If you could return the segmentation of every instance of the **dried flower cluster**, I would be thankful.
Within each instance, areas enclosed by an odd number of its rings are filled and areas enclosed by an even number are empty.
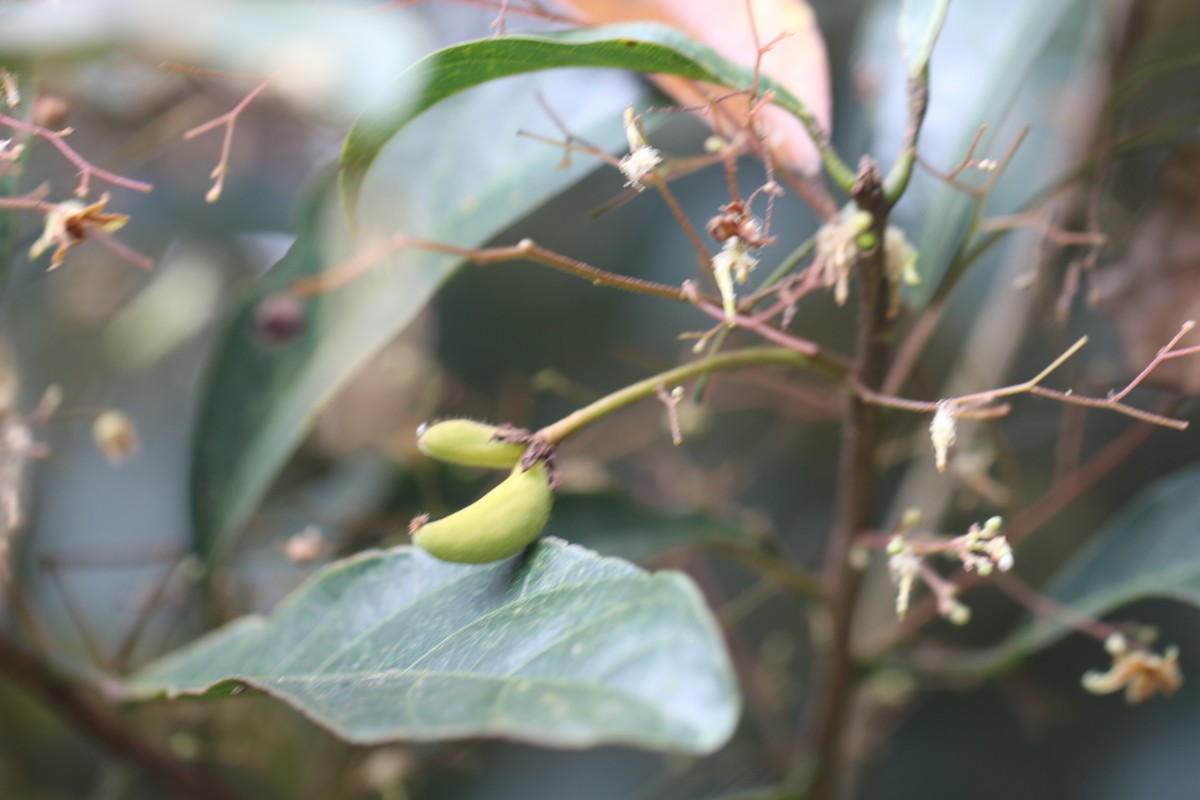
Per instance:
[[[1179,650],[1175,646],[1167,647],[1162,657],[1141,647],[1131,647],[1125,637],[1120,634],[1113,634],[1105,641],[1105,648],[1113,656],[1113,664],[1107,672],[1090,671],[1084,674],[1082,681],[1083,688],[1092,694],[1110,694],[1124,689],[1126,701],[1131,704],[1143,702],[1158,693],[1171,696],[1181,687],[1183,682],[1178,663]]]
[[[86,241],[88,229],[94,229],[107,233],[117,231],[128,222],[129,217],[123,214],[103,212],[110,196],[106,192],[94,203],[86,205],[79,201],[71,200],[58,204],[46,214],[44,230],[40,238],[31,246],[29,254],[31,259],[38,259],[49,247],[55,247],[48,270],[53,270],[59,267],[70,249]]]

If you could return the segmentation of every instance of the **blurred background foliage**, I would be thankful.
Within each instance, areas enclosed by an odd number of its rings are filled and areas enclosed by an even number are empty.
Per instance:
[[[92,244],[74,251],[56,273],[25,257],[41,220],[21,217],[0,322],[27,411],[50,383],[63,388],[64,410],[38,436],[53,454],[35,465],[14,564],[63,659],[85,674],[116,654],[133,666],[195,636],[206,624],[188,590],[192,524],[188,493],[197,406],[218,332],[234,298],[284,254],[309,180],[334,158],[352,113],[376,100],[399,69],[440,45],[488,34],[494,11],[440,2],[361,18],[305,3],[175,4],[174,18],[136,2],[63,3],[40,29],[8,26],[31,2],[0,6],[0,54],[18,69],[31,100],[57,99],[73,146],[106,167],[156,184],[150,196],[113,189],[112,208],[133,218],[119,238],[157,263],[146,273]],[[834,390],[750,372],[716,378],[703,405],[683,405],[684,445],[673,448],[660,404],[644,403],[604,421],[563,448],[567,499],[549,531],[607,553],[691,572],[725,623],[749,707],[738,737],[716,756],[695,761],[611,748],[568,754],[500,743],[351,748],[267,698],[132,708],[134,723],[181,755],[217,765],[261,797],[501,798],[732,797],[769,782],[806,703],[811,632],[804,607],[745,568],[682,545],[739,536],[767,537],[800,563],[817,566],[831,511],[840,399]],[[251,521],[221,578],[225,614],[268,609],[323,561],[371,546],[401,543],[413,513],[459,505],[479,493],[482,476],[414,458],[413,428],[434,416],[472,416],[536,428],[607,391],[688,357],[677,333],[698,327],[692,309],[596,288],[530,264],[461,269],[417,320],[342,386]],[[1162,195],[1162,174],[1196,135],[1200,8],[1185,0],[1101,3],[1088,0],[956,0],[932,64],[932,102],[920,154],[943,170],[959,162],[981,123],[990,125],[979,151],[996,158],[1026,124],[1031,131],[988,202],[989,214],[1013,214],[1082,162],[1083,172],[1050,202],[1056,224],[1107,233],[1095,286],[1127,299],[1130,286],[1159,286],[1200,317],[1200,283],[1174,283],[1168,264],[1133,247]],[[909,676],[883,674],[871,687],[889,700],[862,709],[858,798],[1189,798],[1200,774],[1192,749],[1200,724],[1199,690],[1187,684],[1177,697],[1133,708],[1079,691],[1079,675],[1105,661],[1099,643],[1071,636],[997,682],[913,686]],[[926,395],[955,380],[975,389],[1034,374],[1081,332],[1093,342],[1064,372],[1065,384],[1101,394],[1135,369],[1121,355],[1143,339],[1163,343],[1153,305],[1110,304],[1108,317],[1089,308],[1090,276],[1062,315],[1062,281],[1081,250],[1051,247],[1036,231],[1018,230],[990,249],[956,291],[915,384]],[[922,418],[897,418],[885,453],[890,522],[908,505],[933,509],[947,531],[1035,499],[1064,467],[1118,437],[1130,421],[1030,399],[1009,420],[963,435],[1003,486],[989,498],[932,475]],[[693,275],[692,250],[664,206],[648,196],[593,216],[622,189],[618,172],[601,168],[495,238],[507,244],[523,236],[608,269],[675,284]],[[903,128],[904,84],[894,32],[899,0],[812,0],[831,59],[835,144],[842,154],[894,154]],[[154,797],[156,790],[0,681],[0,798]],[[1021,576],[1039,583],[1138,489],[1195,460],[1200,434],[1159,432],[1019,552]],[[918,307],[948,264],[964,224],[967,200],[921,170],[894,218],[920,250],[927,283],[909,298]],[[205,203],[221,133],[184,141],[183,132],[232,107],[254,84],[159,70],[164,60],[252,74],[304,63],[309,69],[252,103],[239,121],[221,200]],[[972,596],[975,618],[965,631],[934,626],[937,637],[967,645],[998,641],[1020,618],[1010,601],[986,589]],[[1156,600],[1122,610],[1181,647],[1185,669],[1200,648],[1194,609]],[[137,457],[114,469],[91,444],[91,419],[100,408],[120,408],[137,423]],[[819,295],[801,304],[795,329],[835,348],[850,340],[849,313]],[[631,99],[663,105],[632,79],[608,74],[593,91],[611,144],[620,142],[619,111]],[[700,152],[707,131],[684,114],[654,120],[653,144],[671,155]],[[728,196],[718,169],[674,185],[691,218],[704,221]],[[817,218],[791,194],[775,210],[776,253],[786,253],[814,231]],[[537,84],[552,107],[568,102],[578,74],[485,85],[475,94],[531,98]],[[72,186],[71,168],[47,146],[31,152],[25,185]],[[499,135],[486,118],[454,134],[462,175]],[[375,181],[405,187],[411,215],[434,188],[404,183],[412,161],[386,157]],[[864,605],[864,630],[890,622],[892,589],[883,578]],[[288,559],[288,539],[312,525],[320,534],[315,559]],[[448,133],[432,122],[412,133],[432,156]],[[520,126],[554,136],[554,126],[532,101]],[[330,46],[314,64],[302,45],[316,36]],[[748,190],[763,180],[749,162],[740,177]],[[1135,398],[1152,407],[1163,391],[1145,388]],[[1083,432],[1073,444],[1059,435],[1069,425]],[[1174,211],[1194,222],[1200,204]]]

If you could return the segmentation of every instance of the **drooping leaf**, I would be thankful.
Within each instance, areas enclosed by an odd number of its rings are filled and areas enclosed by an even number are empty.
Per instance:
[[[238,685],[248,685],[283,700],[343,738],[360,743],[499,736],[556,747],[584,747],[614,742],[656,750],[706,754],[725,742],[738,719],[740,700],[720,633],[692,582],[678,573],[649,574],[632,565],[547,538],[521,557],[483,566],[447,565],[412,547],[364,553],[323,569],[285,600],[270,618],[245,617],[148,666],[130,681],[130,696],[227,695]]]
[[[537,71],[569,67],[605,67],[645,73],[666,74],[704,81],[739,90],[749,89],[754,79],[752,70],[728,61],[710,48],[673,29],[658,24],[628,24],[535,35],[494,37],[444,48],[420,61],[400,76],[401,81],[413,81],[425,88],[413,105],[392,116],[374,114],[357,120],[345,141],[341,157],[343,194],[352,212],[356,207],[360,187],[374,159],[393,135],[417,115],[461,91],[498,78]],[[766,76],[759,79],[760,89],[774,92],[773,103],[801,119],[816,121],[809,109],[785,89]],[[827,149],[821,152],[833,180],[844,187],[853,182],[853,173]]]
[[[1166,598],[1200,606],[1200,467],[1191,467],[1156,482],[1125,507],[1090,544],[1078,552],[1042,592],[1059,603],[1086,616],[1101,617],[1125,605],[1147,598]],[[1055,642],[1071,630],[1063,618],[1054,615],[1029,622],[998,650],[988,662],[1005,666]]]
[[[824,39],[813,10],[806,0],[752,0],[748,3],[723,0],[646,0],[636,3],[615,3],[608,0],[564,0],[564,4],[592,24],[604,25],[633,22],[659,22],[684,31],[732,61],[745,66],[753,66],[761,46],[771,45],[761,58],[761,70],[794,94],[811,112],[825,132],[830,133],[832,116],[829,71]],[[811,175],[820,169],[820,156],[808,132],[795,118],[778,108],[764,108],[757,113],[757,122],[771,145],[776,165]],[[712,97],[691,81],[675,76],[663,75],[655,77],[655,83],[682,106],[705,106]],[[727,132],[745,127],[750,104],[741,98],[729,98],[717,108],[723,113],[721,130]],[[701,118],[712,125],[712,115],[705,113]]]
[[[365,187],[361,241],[354,243],[334,198],[332,173],[321,178],[297,224],[298,238],[289,253],[240,302],[213,357],[197,425],[191,477],[195,548],[208,564],[223,554],[327,402],[352,373],[408,325],[457,266],[456,258],[411,249],[387,258],[344,288],[304,302],[301,329],[283,344],[264,343],[263,316],[270,316],[272,299],[302,278],[311,277],[348,260],[358,249],[398,232],[468,247],[479,246],[584,175],[594,163],[577,156],[568,168],[558,168],[561,151],[515,135],[546,117],[536,98],[544,95],[575,133],[603,147],[616,148],[624,139],[620,123],[621,110],[638,93],[634,83],[616,75],[592,75],[585,81],[548,73],[458,96],[429,111],[390,144]]]

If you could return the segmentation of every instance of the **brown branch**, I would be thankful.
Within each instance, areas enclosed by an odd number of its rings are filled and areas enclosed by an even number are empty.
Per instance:
[[[1015,602],[1037,617],[1056,619],[1074,630],[1103,642],[1114,634],[1125,633],[1122,627],[1101,621],[1061,603],[1054,599],[1041,593],[1011,573],[998,573],[991,578],[994,585],[1006,594]]]
[[[598,286],[604,286],[675,301],[687,300],[685,289],[609,272],[547,249],[526,238],[515,245],[473,249],[408,236],[401,234],[386,240],[378,240],[362,248],[349,259],[321,274],[293,282],[290,291],[301,297],[321,295],[342,287],[363,274],[384,257],[408,249],[420,249],[452,255],[480,265],[502,262],[525,260],[545,265],[588,281]]]
[[[1182,338],[1195,327],[1195,323],[1192,319],[1183,324],[1178,332],[1167,344],[1157,352],[1155,358],[1121,391],[1110,395],[1108,399],[1115,401],[1119,401],[1150,375],[1153,370],[1163,361],[1200,352],[1200,348],[1194,347],[1176,351],[1175,347]]]
[[[221,125],[225,128],[219,160],[210,177],[214,179],[214,184],[206,195],[206,201],[212,203],[219,199],[227,172],[235,126],[238,118],[250,104],[255,99],[270,86],[271,79],[269,78],[260,83],[229,111],[187,131],[183,135],[184,140],[191,140]]]
[[[1043,210],[1027,212],[983,219],[978,227],[981,232],[1003,231],[1029,227],[1036,231],[1046,240],[1061,247],[1083,245],[1097,247],[1107,244],[1107,237],[1102,233],[1091,231],[1070,231],[1055,225]]]
[[[880,409],[856,396],[850,398],[842,433],[834,520],[826,547],[822,580],[829,608],[831,642],[817,673],[816,702],[808,747],[816,756],[815,772],[809,796],[815,800],[826,800],[836,796],[844,767],[846,722],[857,680],[851,649],[852,624],[862,576],[848,558],[856,536],[871,527],[876,488],[875,459],[881,428]],[[858,261],[859,307],[856,356],[850,372],[855,383],[869,388],[881,384],[887,367],[890,293],[883,246],[879,246],[861,255]],[[878,168],[870,158],[863,158],[852,195],[858,207],[872,215],[871,230],[880,244],[885,240],[888,206]]]
[[[88,194],[91,178],[94,177],[114,185],[140,192],[150,192],[153,188],[151,184],[122,176],[97,167],[85,159],[65,141],[65,136],[72,130],[54,131],[0,113],[0,123],[12,129],[41,138],[48,142],[79,170],[80,182],[75,194],[80,197],[84,197]]]
[[[996,161],[989,159],[975,159],[975,153],[988,126],[985,122],[978,130],[973,138],[963,159],[948,172],[942,172],[933,166],[918,153],[915,158],[918,164],[930,174],[936,178],[968,194],[979,196],[980,189],[956,182],[958,176],[968,169],[975,169],[986,172],[994,171],[997,166]]]
[[[813,356],[820,354],[823,349],[814,342],[791,335],[773,327],[758,318],[739,314],[727,315],[719,304],[707,298],[696,297],[692,300],[695,306],[711,317],[755,333],[765,339],[803,354]],[[840,363],[842,358],[826,354],[826,356]],[[684,288],[691,287],[691,283],[686,283]]]
[[[140,767],[178,795],[191,800],[242,800],[242,795],[205,772],[202,767],[182,760],[157,743],[142,737],[110,709],[84,692],[78,685],[0,632],[0,675],[5,675],[23,692],[56,712],[59,717],[90,738],[105,753]]]

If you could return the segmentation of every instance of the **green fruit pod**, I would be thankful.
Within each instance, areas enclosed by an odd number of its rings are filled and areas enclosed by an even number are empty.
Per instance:
[[[501,441],[493,438],[502,430],[495,426],[466,419],[452,419],[418,427],[417,433],[418,449],[427,456],[443,462],[461,465],[497,469],[509,469],[516,465],[526,451],[526,444]]]
[[[552,504],[552,494],[548,473],[544,463],[539,462],[527,470],[517,466],[505,480],[474,503],[442,519],[418,526],[412,536],[413,543],[442,561],[479,564],[496,561],[515,555],[537,538],[547,524]]]

